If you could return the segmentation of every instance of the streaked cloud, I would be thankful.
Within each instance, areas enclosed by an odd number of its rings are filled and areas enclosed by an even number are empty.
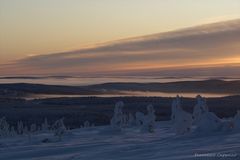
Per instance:
[[[211,74],[217,73],[216,67],[220,69],[222,74],[223,74],[227,71],[221,68],[232,63],[236,64],[240,63],[240,19],[221,22],[182,29],[175,31],[128,39],[116,41],[74,51],[58,53],[43,55],[31,56],[8,65],[2,66],[0,72],[4,74],[8,73],[13,75],[15,71],[20,74],[32,74],[36,73],[43,74],[76,74],[80,75],[115,74],[128,74],[133,72],[146,74],[149,71],[156,70],[155,74],[165,71],[180,69],[191,70],[195,68],[195,70],[200,70],[200,68],[206,70],[205,66],[209,66],[215,71]],[[233,72],[240,71],[239,67],[234,66]],[[212,64],[217,66],[213,69]]]

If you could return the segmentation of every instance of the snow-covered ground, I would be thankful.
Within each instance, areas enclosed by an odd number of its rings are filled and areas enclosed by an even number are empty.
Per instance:
[[[110,126],[94,127],[70,130],[63,136],[62,141],[55,141],[54,137],[52,133],[40,133],[33,135],[30,141],[28,136],[17,136],[8,138],[0,139],[0,160],[13,160],[17,159],[28,160],[103,160],[172,160],[207,159],[227,159],[236,160],[240,159],[240,132],[234,131],[222,132],[215,132],[206,134],[190,133],[183,135],[177,135],[172,131],[170,122],[158,122],[154,133],[143,133],[136,127],[128,128],[124,128],[121,133],[111,131]],[[43,143],[42,140],[47,138],[51,141],[47,143]]]

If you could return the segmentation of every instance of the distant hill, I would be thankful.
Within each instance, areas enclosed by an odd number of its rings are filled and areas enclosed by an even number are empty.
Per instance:
[[[0,84],[0,95],[9,94],[14,92],[28,94],[28,93],[41,94],[65,94],[65,95],[69,94],[73,95],[74,94],[78,95],[105,94],[114,94],[120,91],[155,91],[171,93],[171,92],[178,93],[189,93],[193,92],[206,93],[221,93],[240,94],[240,81],[234,81],[212,80],[205,80],[203,81],[183,81],[179,82],[157,83],[125,83],[120,82],[114,83],[106,83],[94,85],[84,86],[70,86],[54,85],[32,84],[24,83],[4,84]]]
[[[89,88],[94,89],[117,90],[121,90],[142,91],[150,91],[171,92],[191,92],[212,93],[229,93],[240,94],[240,81],[233,81],[213,80],[206,80],[202,81],[184,81],[178,82],[158,83],[106,83],[97,85],[93,85],[89,86]]]

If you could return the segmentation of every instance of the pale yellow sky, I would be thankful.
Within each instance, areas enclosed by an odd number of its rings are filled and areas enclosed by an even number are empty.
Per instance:
[[[125,38],[138,36],[162,32],[214,21],[220,21],[230,19],[240,18],[240,0],[203,0],[199,1],[187,0],[113,0],[73,0],[69,1],[65,0],[0,0],[0,63],[7,63],[12,60],[25,58],[27,56],[52,53],[78,49],[84,46]]]

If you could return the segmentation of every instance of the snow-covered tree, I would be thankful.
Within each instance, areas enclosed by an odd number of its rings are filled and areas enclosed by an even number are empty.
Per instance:
[[[35,126],[33,123],[28,130],[28,128],[26,125],[24,128],[24,133],[27,137],[28,138],[28,142],[31,143],[32,141],[32,136],[35,131],[35,129],[34,131]]]
[[[136,125],[136,122],[134,117],[130,112],[128,115],[128,126],[132,126]]]
[[[0,120],[0,137],[5,137],[10,135],[10,127],[8,123],[9,122],[7,122],[5,117],[2,117]]]
[[[85,121],[84,124],[84,128],[89,128],[90,126],[90,122],[89,121]]]
[[[201,97],[199,94],[196,98],[197,99],[197,103],[194,107],[193,116],[192,115],[193,120],[193,124],[197,123],[200,119],[202,115],[203,114],[207,112],[208,112],[208,108],[206,103],[206,99]]]
[[[42,129],[41,126],[37,126],[37,130],[39,133]]]
[[[240,131],[240,110],[238,110],[236,115],[234,117],[233,121],[233,125],[234,129],[239,129]]]
[[[23,133],[24,135],[28,135],[30,131],[26,125],[23,129]]]
[[[197,104],[194,108],[193,116],[194,122],[194,123],[196,126],[196,130],[198,131],[208,133],[206,132],[218,131],[224,128],[224,131],[228,125],[228,123],[222,123],[221,119],[217,117],[214,113],[208,111],[208,106],[207,108],[206,100],[201,97],[202,96],[197,96]]]
[[[179,98],[178,94],[175,100],[173,100],[171,108],[171,120],[174,124],[176,120],[176,114],[181,110],[182,110],[181,106],[180,102],[181,104],[180,100],[180,96]]]
[[[17,126],[17,133],[19,134],[23,134],[24,129],[23,122],[22,121],[18,121]]]
[[[30,128],[30,132],[33,133],[37,131],[37,125],[35,124],[31,124]]]
[[[155,124],[155,118],[156,120],[155,111],[153,105],[151,105],[151,104],[147,106],[147,115],[144,116],[144,119],[143,124],[141,130],[145,132],[150,132],[150,133],[154,132]]]
[[[123,114],[122,117],[122,122],[124,127],[128,126],[128,115],[127,114]]]
[[[17,135],[17,134],[14,127],[12,125],[10,131],[10,136],[14,136]]]
[[[48,123],[48,121],[46,117],[44,120],[44,123],[42,123],[41,128],[42,131],[45,132],[49,130],[50,126]]]
[[[171,119],[174,124],[173,125],[173,130],[174,130],[176,134],[184,134],[190,131],[191,130],[192,120],[192,115],[182,109],[181,106],[180,98],[178,95],[174,101],[173,99],[172,106],[172,112]]]
[[[138,111],[138,113],[137,111],[135,115],[136,117],[136,125],[139,126],[143,125],[144,119],[145,117],[143,113]]]
[[[54,136],[58,137],[59,142],[61,140],[63,135],[65,134],[66,130],[66,128],[63,121],[65,119],[63,118],[60,119],[55,121],[56,122],[52,125],[53,133],[54,131]]]
[[[111,127],[115,130],[119,130],[120,132],[123,126],[123,113],[122,111],[124,104],[122,101],[120,101],[116,103],[115,106],[114,110],[114,114],[111,120]]]

